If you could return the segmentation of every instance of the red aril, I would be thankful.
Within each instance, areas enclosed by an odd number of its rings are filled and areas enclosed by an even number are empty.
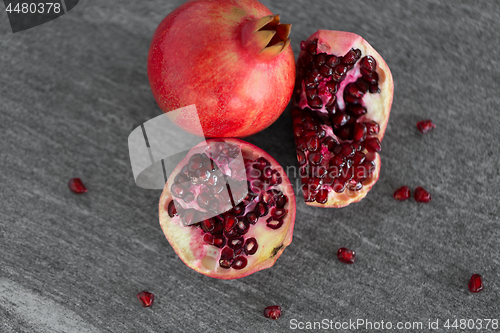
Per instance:
[[[277,320],[281,315],[281,307],[277,305],[272,305],[274,306],[269,306],[264,309],[264,315],[265,317],[273,320]]]
[[[87,192],[87,189],[83,183],[80,178],[73,178],[68,182],[68,186],[72,192],[79,194],[81,194]]]
[[[427,203],[431,201],[432,199],[432,198],[431,194],[427,192],[424,188],[419,186],[419,187],[416,188],[414,194],[414,199],[418,202],[423,203]]]
[[[417,128],[421,133],[425,134],[429,132],[435,128],[437,126],[431,121],[433,120],[424,120],[417,122]]]
[[[410,189],[408,186],[402,186],[402,187],[396,190],[393,195],[394,199],[401,201],[407,200],[409,198],[411,194]]]
[[[363,198],[379,178],[381,142],[386,129],[393,97],[393,82],[391,72],[383,59],[366,41],[356,34],[338,31],[320,30],[301,43],[301,51],[297,65],[297,73],[294,100],[296,106],[292,111],[295,139],[305,201],[309,205],[324,207],[342,207]]]
[[[356,254],[355,251],[347,249],[348,248],[343,247],[341,248],[339,248],[337,252],[337,256],[340,261],[347,264],[351,264],[355,262],[355,258]]]
[[[295,61],[289,37],[291,24],[281,24],[279,15],[273,15],[269,9],[256,0],[192,0],[185,3],[170,13],[158,26],[153,36],[148,57],[148,76],[153,95],[158,105],[165,113],[186,106],[195,104],[205,137],[243,137],[259,132],[274,122],[285,109],[292,95],[295,76]],[[199,126],[190,113],[181,113],[172,120],[183,129],[192,131]]]
[[[137,294],[137,298],[143,307],[149,307],[153,304],[155,296],[154,294],[146,291],[143,291]]]
[[[468,287],[470,291],[471,292],[476,293],[482,291],[484,287],[483,284],[482,276],[478,274],[473,274],[469,282]]]
[[[237,139],[210,139],[193,148],[172,172],[164,188],[159,205],[160,224],[166,237],[181,260],[189,267],[205,275],[222,279],[233,279],[240,278],[272,266],[287,246],[291,243],[295,218],[295,198],[291,184],[283,168],[269,155],[258,147]],[[230,193],[236,199],[243,188],[249,190],[242,202],[231,202],[226,210],[224,194]],[[228,161],[235,160],[240,153],[243,175]],[[229,188],[225,184],[232,184]]]

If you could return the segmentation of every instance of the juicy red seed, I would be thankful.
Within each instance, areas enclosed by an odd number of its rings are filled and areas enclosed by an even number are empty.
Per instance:
[[[372,122],[365,123],[365,124],[367,128],[368,135],[378,134],[380,129],[379,124],[374,121],[370,121]]]
[[[210,204],[212,197],[212,196],[206,193],[202,193],[198,195],[197,201],[200,207],[206,209]]]
[[[367,131],[366,125],[362,123],[356,123],[355,127],[354,128],[353,140],[359,142],[363,141],[366,139]]]
[[[379,93],[381,92],[379,87],[378,84],[371,84],[369,88],[369,92],[373,94],[374,93]]]
[[[367,92],[369,88],[369,86],[367,82],[364,79],[360,78],[355,83],[357,87],[363,94]]]
[[[235,228],[237,232],[239,235],[243,235],[247,233],[249,229],[249,222],[245,221],[247,220],[241,219],[243,220],[238,220],[237,224],[236,222]]]
[[[327,57],[326,64],[329,66],[333,68],[335,66],[340,62],[339,58],[334,55],[330,55]]]
[[[331,167],[335,167],[339,168],[343,166],[344,165],[346,160],[345,157],[340,154],[336,155],[330,159],[329,166]]]
[[[79,194],[81,194],[87,192],[87,189],[83,183],[80,178],[73,178],[69,180],[68,185],[68,186],[72,192]]]
[[[418,122],[417,125],[418,130],[422,133],[425,134],[429,132],[437,126],[431,121],[433,120],[424,120]]]
[[[311,174],[315,177],[319,178],[323,178],[327,173],[328,172],[326,168],[326,167],[319,165],[321,166],[313,167],[311,169]]]
[[[237,256],[239,257],[234,258],[234,260],[231,266],[233,269],[240,270],[246,267],[247,265],[247,260],[246,258],[242,256]]]
[[[318,138],[316,137],[310,137],[307,141],[307,146],[308,150],[313,152],[317,151],[320,147],[320,142]]]
[[[177,184],[175,182],[171,187],[171,192],[175,197],[182,198],[185,196],[185,189],[181,184]]]
[[[272,305],[274,306],[269,306],[264,309],[264,315],[265,317],[273,320],[277,320],[281,315],[281,307],[277,305]]]
[[[282,208],[273,208],[271,211],[271,216],[276,217],[274,218],[280,219],[284,217],[287,213],[287,210]]]
[[[224,230],[228,232],[230,232],[234,227],[237,222],[237,218],[233,215],[229,214],[225,216],[224,223]]]
[[[308,104],[311,108],[315,109],[319,109],[323,107],[323,105],[322,101],[320,97],[317,97],[311,100],[308,100]]]
[[[337,126],[342,126],[346,124],[350,119],[349,115],[345,114],[346,113],[338,112],[340,113],[336,113],[332,118],[332,122]]]
[[[367,113],[367,109],[361,105],[351,104],[347,106],[347,112],[348,112],[354,116],[357,117],[359,117]]]
[[[213,240],[212,246],[213,245],[220,248],[224,247],[224,246],[226,243],[226,238],[222,235],[214,235]]]
[[[401,201],[406,200],[410,197],[410,188],[407,186],[402,186],[402,187],[396,190],[393,195],[394,199]]]
[[[316,56],[314,61],[317,68],[324,64],[326,60],[326,55],[322,53]]]
[[[351,96],[356,98],[360,98],[363,97],[364,93],[358,86],[353,83],[349,83],[345,88],[344,93],[346,93]]]
[[[321,164],[321,163],[323,159],[323,155],[320,153],[310,153],[308,157],[309,161],[312,165],[317,165]]]
[[[268,209],[267,204],[263,202],[259,202],[256,206],[255,212],[258,217],[262,217],[268,214]]]
[[[322,144],[326,146],[327,146],[328,150],[331,151],[334,149],[337,144],[336,140],[331,137],[327,137],[323,140]]]
[[[355,262],[355,251],[347,249],[348,248],[343,247],[341,248],[339,248],[337,252],[337,256],[340,261],[347,264],[351,264]]]
[[[363,57],[360,62],[360,66],[369,70],[372,71],[376,69],[376,61],[373,57],[368,55],[368,56]]]
[[[281,195],[276,201],[276,207],[280,208],[284,208],[288,201],[288,200],[287,196],[283,195]]]
[[[417,202],[426,203],[430,202],[432,198],[431,194],[429,193],[423,188],[419,186],[419,187],[416,188],[414,193],[414,197]]]
[[[235,238],[230,238],[227,240],[227,244],[230,248],[235,249],[243,247],[244,241],[243,237],[233,237]]]
[[[178,215],[177,212],[175,205],[173,200],[169,202],[167,210],[168,212],[169,217],[173,218],[173,217]]]
[[[468,284],[468,288],[470,291],[471,292],[476,293],[482,291],[484,287],[483,283],[482,276],[478,274],[473,274],[470,279],[469,283]]]
[[[215,220],[211,219],[206,219],[202,221],[201,224],[202,229],[206,232],[210,232],[214,230],[215,226]]]
[[[317,44],[317,40],[309,42],[304,49],[310,54],[314,56],[315,54],[316,56]]]
[[[354,147],[350,144],[348,143],[342,144],[340,154],[346,157],[351,157],[354,155],[355,151]]]
[[[353,65],[357,60],[357,53],[355,50],[351,49],[348,53],[343,56],[342,61],[345,64],[349,65]]]
[[[332,75],[333,73],[333,69],[325,64],[319,68],[319,73],[324,77],[328,77]]]
[[[184,196],[184,200],[186,203],[190,203],[191,202],[195,199],[194,195],[191,191],[187,191]]]
[[[270,162],[266,159],[262,157],[259,157],[256,161],[255,166],[261,170],[262,170],[266,167],[268,167],[270,166]]]
[[[243,248],[244,248],[244,250],[247,255],[251,255],[255,254],[258,248],[258,244],[255,238],[252,237],[247,239]]]
[[[152,306],[154,301],[155,295],[152,293],[146,291],[142,291],[136,295],[137,298],[143,307],[148,307]]]
[[[303,165],[307,162],[306,159],[305,155],[302,151],[298,150],[297,151],[297,159],[299,163],[299,165]]]
[[[317,97],[318,95],[318,90],[315,88],[309,88],[307,89],[306,90],[306,94],[307,98],[311,100]]]
[[[308,180],[308,184],[311,191],[315,191],[319,189],[320,188],[322,184],[322,180],[319,178],[311,178]]]
[[[257,214],[253,212],[250,212],[245,216],[247,221],[251,224],[253,224],[257,223],[258,219],[258,218]]]
[[[301,137],[303,132],[303,128],[299,125],[295,125],[294,128],[294,135],[297,137]]]
[[[378,74],[376,72],[372,72],[371,74],[370,72],[370,76],[364,76],[364,80],[366,80],[369,85],[377,85],[378,83]]]
[[[267,226],[272,229],[279,229],[283,224],[283,220],[274,218],[275,217],[271,217],[269,218],[268,218],[266,222],[267,222]]]
[[[345,75],[347,71],[347,67],[345,65],[341,64],[339,65],[337,65],[334,69],[334,77],[333,75],[334,80],[338,81],[339,79]]]
[[[339,177],[334,180],[332,187],[333,190],[338,193],[342,193],[344,191],[347,180],[342,177]]]
[[[365,147],[368,151],[369,152],[379,152],[381,151],[381,147],[380,142],[378,138],[374,137],[375,138],[369,138],[365,140]]]
[[[326,87],[328,91],[329,92],[333,95],[334,94],[338,91],[339,83],[334,81],[329,81],[326,83]]]
[[[205,234],[203,237],[204,242],[205,242],[212,245],[214,244],[214,236],[210,234]]]
[[[316,195],[316,201],[319,203],[323,204],[327,202],[328,200],[328,190],[326,189],[321,189]]]
[[[365,158],[365,154],[360,151],[356,151],[352,159],[352,164],[355,165],[359,165],[364,162]]]

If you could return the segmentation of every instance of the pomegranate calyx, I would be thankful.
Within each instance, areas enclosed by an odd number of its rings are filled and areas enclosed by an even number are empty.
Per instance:
[[[243,28],[243,34],[242,38],[243,42],[247,47],[251,48],[265,58],[273,58],[287,48],[290,43],[289,37],[291,29],[291,24],[280,24],[280,19],[279,15],[270,15],[254,20],[247,22]]]

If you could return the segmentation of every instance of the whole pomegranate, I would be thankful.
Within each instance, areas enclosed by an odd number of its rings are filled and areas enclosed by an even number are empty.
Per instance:
[[[354,33],[335,31],[319,30],[306,41],[302,42],[297,69],[297,77],[294,101],[296,106],[292,111],[295,140],[304,196],[308,205],[324,207],[342,207],[362,199],[379,178],[381,142],[388,122],[393,96],[393,80],[390,70],[380,55],[362,38]]]
[[[237,139],[210,139],[194,147],[172,172],[164,188],[159,205],[160,224],[166,237],[177,254],[186,265],[201,273],[215,278],[226,279],[240,278],[272,266],[287,246],[291,243],[296,212],[295,198],[291,184],[282,167],[270,156],[258,147]]]
[[[289,37],[291,24],[280,24],[279,15],[273,15],[267,7],[255,0],[192,0],[185,3],[170,13],[159,25],[154,33],[148,56],[148,77],[155,100],[164,112],[195,104],[197,109],[200,123],[206,137],[243,137],[259,132],[274,122],[286,107],[292,95],[295,76],[295,61]],[[199,128],[198,120],[189,115],[181,114],[174,117],[173,121],[182,128],[193,133],[193,128]]]

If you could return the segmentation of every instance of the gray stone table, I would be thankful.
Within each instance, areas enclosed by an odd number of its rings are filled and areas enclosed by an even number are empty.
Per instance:
[[[151,95],[146,72],[147,53],[153,31],[162,18],[183,1],[179,0],[123,1],[86,1],[56,20],[13,35],[1,4],[0,22],[0,332],[287,332],[295,322],[367,320],[374,322],[424,322],[439,320],[440,330],[447,319],[500,319],[500,223],[499,219],[500,177],[500,55],[500,3],[496,1],[343,1],[263,1],[286,22],[292,23],[292,46],[297,55],[300,42],[319,28],[351,31],[362,35],[381,53],[392,70],[395,84],[394,104],[383,145],[381,179],[362,202],[340,209],[316,209],[306,206],[298,196],[294,239],[274,267],[236,281],[215,280],[188,269],[177,257],[159,229],[157,207],[160,191],[142,189],[134,185],[126,140],[132,129],[161,113]],[[296,164],[289,111],[268,129],[247,139],[287,166]],[[401,185],[424,186],[434,195],[429,205],[394,201],[392,192]],[[354,265],[345,265],[336,260],[336,250],[342,246],[355,248],[358,259]],[[70,192],[66,184],[71,177],[82,177],[89,190],[81,197]],[[480,294],[471,294],[466,287],[472,273],[483,274],[485,287]],[[134,295],[145,289],[157,294],[152,308],[142,308]],[[262,316],[264,306],[281,304],[284,316],[273,322]],[[416,121],[431,117],[438,127],[425,136],[416,131]]]

